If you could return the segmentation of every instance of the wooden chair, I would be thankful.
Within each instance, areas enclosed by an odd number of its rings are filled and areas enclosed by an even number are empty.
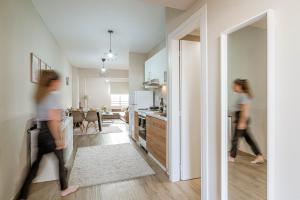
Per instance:
[[[73,121],[74,129],[79,125],[81,131],[84,132],[85,128],[84,123],[83,123],[85,119],[85,116],[83,112],[79,111],[72,111]]]
[[[88,111],[85,119],[88,123],[87,124],[86,131],[87,131],[90,124],[90,123],[94,124],[94,126],[96,129],[96,131],[98,127],[96,123],[98,120],[97,111],[93,110],[89,110],[91,111]]]

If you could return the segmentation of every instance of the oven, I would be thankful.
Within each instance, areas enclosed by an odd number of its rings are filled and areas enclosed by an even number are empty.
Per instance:
[[[146,150],[147,150],[146,143],[147,136],[146,129],[146,114],[142,113],[138,113],[139,133],[139,142],[142,147]]]

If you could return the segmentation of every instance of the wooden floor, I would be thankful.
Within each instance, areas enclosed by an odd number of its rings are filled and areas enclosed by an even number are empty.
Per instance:
[[[122,129],[122,133],[99,134],[95,135],[79,136],[75,136],[74,141],[74,152],[79,148],[82,147],[98,145],[104,145],[126,143],[130,142],[145,159],[155,172],[156,174],[151,176],[125,181],[101,185],[90,187],[82,188],[76,193],[64,198],[66,200],[134,200],[166,200],[170,199],[175,200],[187,200],[200,199],[200,179],[175,183],[169,182],[167,174],[155,163],[149,158],[145,152],[138,147],[129,139],[127,127],[123,124],[117,125]],[[54,180],[53,182],[49,182],[33,184],[31,188],[29,200],[52,200],[61,199],[59,191],[59,184]],[[68,169],[72,167],[75,155],[75,152],[68,165]]]
[[[267,200],[267,164],[265,163],[261,165],[257,165],[249,163],[255,158],[251,156],[244,154],[237,156],[236,162],[232,163],[229,162],[229,177],[228,175],[229,183],[229,200]]]

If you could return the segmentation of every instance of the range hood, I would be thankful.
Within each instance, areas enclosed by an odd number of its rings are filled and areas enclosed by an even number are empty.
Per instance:
[[[154,89],[160,88],[161,86],[159,79],[153,79],[149,81],[147,81],[143,83],[144,87],[148,89],[148,88],[151,89],[153,88]]]

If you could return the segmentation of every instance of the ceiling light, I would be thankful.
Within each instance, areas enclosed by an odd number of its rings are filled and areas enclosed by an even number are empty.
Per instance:
[[[110,60],[114,60],[116,57],[117,56],[113,53],[112,48],[112,34],[115,32],[112,30],[108,30],[108,32],[110,35],[110,45],[108,53],[106,53],[107,59]]]
[[[111,52],[110,51],[107,55],[108,58],[113,59],[114,58],[114,54]]]
[[[102,74],[103,73],[107,72],[106,71],[106,70],[103,66],[101,69]]]
[[[102,58],[102,62],[103,64],[101,69],[101,73],[105,73],[106,72],[105,63],[106,59],[104,58]]]

